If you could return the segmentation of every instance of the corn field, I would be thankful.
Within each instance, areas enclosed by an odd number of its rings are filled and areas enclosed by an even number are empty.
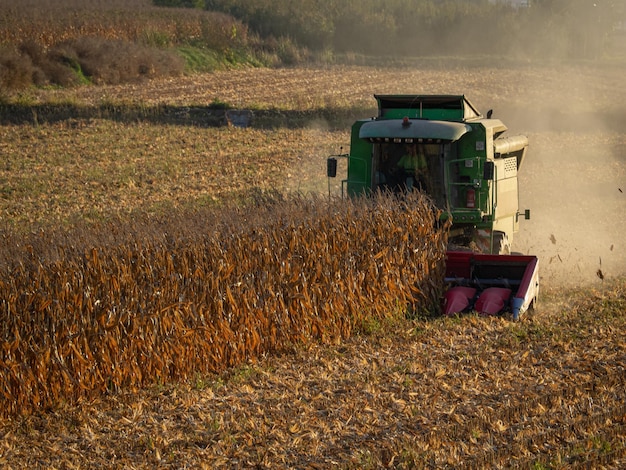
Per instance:
[[[117,390],[135,390],[148,384],[168,382],[219,371],[294,345],[311,341],[335,342],[347,337],[369,319],[434,309],[439,299],[446,239],[445,227],[436,227],[438,216],[426,197],[410,195],[403,199],[381,194],[376,198],[351,201],[314,198],[268,196],[246,209],[233,209],[216,224],[208,219],[191,231],[131,239],[90,248],[57,245],[58,255],[42,254],[29,244],[30,255],[5,264],[0,285],[1,308],[0,401],[4,416],[23,414],[54,405],[61,400],[72,402]]]
[[[29,0],[18,3],[6,0],[0,0],[0,45],[18,45],[27,40],[33,43],[46,47],[66,41],[91,37],[136,42],[163,47],[172,46],[183,43],[202,42],[218,49],[226,48],[247,41],[247,28],[228,15],[191,9],[176,10],[151,6],[151,2],[142,0],[101,2],[100,0],[52,2],[44,0]]]

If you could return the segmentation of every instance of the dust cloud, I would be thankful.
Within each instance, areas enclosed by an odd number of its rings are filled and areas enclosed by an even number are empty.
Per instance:
[[[406,90],[405,81],[420,79],[423,93],[463,93],[484,113],[490,109],[510,129],[505,135],[525,134],[530,142],[526,159],[519,172],[520,210],[531,209],[531,220],[520,220],[520,229],[513,241],[513,251],[539,256],[543,287],[600,286],[609,279],[626,276],[626,84],[624,80],[626,65],[619,63],[574,63],[557,65],[529,63],[515,67],[483,68],[472,70],[420,70],[413,73],[401,70],[377,75],[377,90],[363,90],[364,97],[385,88],[386,78],[393,77],[393,91]],[[343,153],[348,151],[349,127],[341,132],[329,131],[318,125],[313,130],[315,143],[293,171],[299,181],[304,181],[306,175],[325,175],[325,157],[339,151],[340,143],[344,144]],[[328,193],[327,180],[323,177],[305,188]],[[340,192],[339,177],[332,181],[334,193]],[[345,175],[345,168],[339,168],[338,175]]]
[[[530,144],[527,157],[519,173],[520,197],[520,210],[531,209],[531,219],[520,221],[520,230],[513,242],[513,250],[539,256],[542,282],[547,287],[602,285],[603,280],[626,276],[626,108],[626,85],[616,78],[623,75],[624,69],[617,70],[613,66],[579,74],[573,67],[563,70],[563,81],[552,83],[539,80],[535,83],[527,83],[525,88],[530,91],[523,106],[513,106],[503,102],[500,117],[514,133],[528,134]]]
[[[598,132],[580,133],[547,131],[542,133],[531,133],[529,137],[532,143],[528,159],[519,176],[521,209],[531,208],[531,220],[521,220],[520,230],[514,241],[514,249],[539,256],[543,283],[550,286],[599,284],[605,278],[626,276],[626,195],[623,191],[626,184],[626,135]]]

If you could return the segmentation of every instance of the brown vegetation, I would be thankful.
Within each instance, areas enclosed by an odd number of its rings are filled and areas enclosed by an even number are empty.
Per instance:
[[[205,211],[172,217],[163,225],[143,226],[139,237],[127,236],[115,224],[99,227],[112,237],[106,246],[87,246],[70,235],[65,241],[41,233],[22,242],[25,248],[13,251],[13,259],[5,260],[0,287],[3,320],[0,332],[4,344],[0,356],[0,408],[5,415],[21,414],[86,397],[92,398],[108,390],[119,391],[221,371],[256,357],[315,339],[325,342],[345,339],[361,324],[401,313],[413,302],[420,311],[433,311],[441,292],[445,231],[434,228],[437,215],[424,197],[409,197],[401,201],[382,195],[374,200],[329,202],[299,199],[283,202],[266,197],[257,199],[257,206],[236,215],[235,209],[227,210],[221,223]]]
[[[213,47],[229,47],[233,45],[233,28],[235,28],[241,40],[245,40],[246,28],[227,15],[191,9],[174,9],[155,7],[150,0],[115,0],[111,1],[91,0],[64,0],[60,2],[41,0],[27,0],[17,3],[10,0],[0,0],[0,44],[18,45],[27,40],[46,48],[68,41],[92,37],[159,46],[169,46],[197,41],[202,41],[205,45]]]
[[[136,0],[129,2],[101,2],[96,0],[76,2],[69,0],[60,3],[32,0],[18,3],[2,0],[0,4],[0,98],[12,91],[24,89],[31,86],[58,85],[66,87],[88,81],[94,83],[124,83],[149,78],[181,75],[184,70],[184,59],[173,50],[174,46],[194,44],[220,52],[236,47],[246,40],[246,27],[227,15],[190,9],[176,10],[154,7],[149,0]]]
[[[339,345],[308,344],[281,355],[272,355],[219,376],[198,376],[186,382],[148,387],[136,393],[117,393],[11,421],[3,425],[0,463],[7,468],[41,467],[174,468],[351,468],[355,469],[394,468],[623,468],[626,463],[626,410],[623,402],[626,345],[623,339],[626,286],[623,282],[601,291],[565,292],[545,297],[541,310],[516,323],[496,318],[465,317],[460,319],[370,322],[367,328]]]
[[[71,227],[74,223],[103,221],[111,218],[128,219],[139,213],[157,214],[172,213],[189,207],[212,206],[233,198],[245,199],[251,190],[284,192],[288,190],[319,191],[324,174],[324,157],[341,146],[343,133],[298,129],[279,129],[273,130],[206,127],[200,124],[184,126],[145,122],[118,122],[105,119],[74,119],[36,126],[14,124],[3,126],[0,147],[5,158],[0,171],[0,215],[3,227],[20,232],[55,226]],[[32,108],[29,119],[45,119]],[[186,113],[184,109],[175,108],[174,112]]]
[[[107,83],[112,84],[132,82],[141,79],[179,75],[183,72],[184,66],[182,58],[170,52],[118,40],[95,38],[69,39],[46,49],[31,41],[20,44],[17,53],[8,48],[1,59],[5,70],[2,74],[2,86],[6,89],[23,89],[32,85],[41,86],[52,84],[68,87],[88,81],[95,84]]]

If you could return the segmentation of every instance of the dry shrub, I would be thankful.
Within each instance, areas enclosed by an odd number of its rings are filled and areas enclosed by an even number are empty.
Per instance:
[[[27,40],[20,45],[19,50],[23,57],[29,58],[33,65],[33,69],[32,80],[33,84],[40,86],[52,83],[57,85],[70,86],[77,84],[79,80],[77,75],[67,62],[62,60],[58,61],[54,54],[50,54],[42,46],[31,40]]]
[[[35,233],[23,244],[4,233],[5,242],[16,249],[3,253],[0,293],[2,304],[0,333],[0,401],[3,415],[13,415],[120,389],[135,389],[147,384],[188,378],[199,373],[217,372],[268,353],[313,340],[336,342],[347,337],[364,322],[406,313],[407,306],[429,311],[439,300],[447,232],[437,226],[437,215],[429,200],[416,194],[404,198],[383,194],[370,199],[325,201],[300,197],[280,198],[262,197],[246,209],[231,208],[218,221],[213,214],[197,213],[187,222],[175,217],[169,221],[138,221],[137,228],[106,226],[106,235],[77,234],[61,243],[62,234]],[[105,244],[88,247],[98,236]]]
[[[75,85],[79,81],[76,73],[65,63],[54,60],[44,47],[32,40],[26,40],[16,48],[8,48],[0,49],[0,90],[6,93],[24,89],[34,85],[40,85],[54,84],[68,86]]]
[[[170,76],[182,73],[184,66],[182,59],[174,53],[119,40],[113,40],[90,37],[66,41],[57,45],[51,49],[50,55],[56,63],[65,63],[77,72],[97,83],[115,84],[133,81],[142,78],[151,78],[157,76]]]
[[[53,84],[64,86],[71,86],[83,81],[90,81],[100,84],[116,84],[135,81],[139,79],[161,76],[173,76],[181,74],[184,69],[184,60],[174,52],[124,41],[92,37],[83,37],[62,42],[48,49],[31,40],[27,40],[20,45],[18,50],[5,49],[0,54],[0,83],[6,91],[26,88],[34,84],[39,85]]]
[[[22,89],[26,88],[32,85],[33,81],[33,65],[30,59],[21,55],[13,48],[0,48],[0,97],[4,94],[11,90]]]

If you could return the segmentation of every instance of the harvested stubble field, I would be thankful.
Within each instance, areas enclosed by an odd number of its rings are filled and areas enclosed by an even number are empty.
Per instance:
[[[7,468],[156,468],[258,467],[263,468],[513,468],[620,468],[626,465],[626,342],[623,334],[626,304],[625,259],[626,153],[624,66],[613,65],[539,66],[525,63],[496,68],[458,63],[449,67],[439,64],[390,70],[362,67],[235,71],[134,85],[38,91],[20,99],[38,107],[25,121],[2,125],[1,213],[6,241],[21,233],[26,240],[44,239],[52,224],[70,229],[85,220],[97,228],[111,218],[144,220],[245,196],[250,190],[262,199],[263,190],[326,192],[325,157],[347,145],[350,120],[374,114],[373,92],[463,93],[483,111],[490,108],[514,131],[528,134],[532,146],[522,176],[521,206],[533,209],[533,219],[522,225],[516,249],[540,255],[543,289],[541,305],[517,324],[498,318],[378,318],[361,324],[359,333],[336,344],[304,341],[276,354],[269,354],[218,375],[199,374],[181,382],[156,384],[60,404],[27,416],[3,419],[0,461]],[[245,129],[205,127],[191,119],[185,126],[185,112],[216,100],[256,112],[258,126]],[[124,108],[139,106],[149,110],[167,103],[184,116],[175,124],[123,113]],[[120,108],[118,120],[97,110],[102,103]],[[84,118],[59,119],[65,109],[80,110]],[[4,243],[2,259],[9,259],[14,247]]]

